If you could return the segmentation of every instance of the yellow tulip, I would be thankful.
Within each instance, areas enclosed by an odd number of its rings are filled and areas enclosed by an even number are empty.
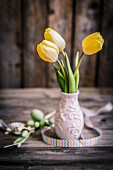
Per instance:
[[[51,63],[56,61],[58,59],[59,51],[58,47],[53,43],[49,41],[45,40],[43,40],[42,43],[38,44],[37,47],[37,51],[41,59],[42,59],[47,62],[51,62]]]
[[[45,39],[54,43],[58,46],[60,52],[63,51],[66,45],[65,41],[64,40],[59,33],[58,33],[54,30],[50,28],[48,28],[45,30],[44,37]]]
[[[99,32],[94,32],[96,33],[91,34],[85,38],[83,39],[82,44],[83,52],[88,55],[91,55],[96,53],[101,50],[104,42],[104,40],[100,34]]]

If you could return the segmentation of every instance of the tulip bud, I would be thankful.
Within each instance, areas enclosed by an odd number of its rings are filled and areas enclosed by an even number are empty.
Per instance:
[[[94,32],[96,33],[91,34],[85,38],[83,39],[82,44],[83,52],[88,55],[91,55],[96,53],[101,50],[104,42],[104,40],[100,34],[99,32]]]
[[[44,37],[45,39],[54,43],[58,46],[60,52],[63,51],[66,45],[65,41],[64,40],[59,33],[58,33],[54,30],[50,28],[48,28],[45,30]]]
[[[45,40],[43,40],[42,43],[38,44],[37,47],[37,51],[41,59],[42,59],[47,62],[54,62],[58,59],[59,51],[58,47],[53,43],[49,41]]]

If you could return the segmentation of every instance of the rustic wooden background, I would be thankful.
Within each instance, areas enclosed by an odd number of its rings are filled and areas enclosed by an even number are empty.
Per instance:
[[[81,75],[80,86],[92,86],[101,87],[105,86],[109,87],[113,87],[113,83],[112,79],[113,73],[113,1],[111,0],[46,0],[4,0],[0,2],[0,88],[9,88],[32,87],[56,87],[57,85],[56,78],[54,73],[52,64],[48,64],[42,61],[38,56],[36,52],[36,46],[43,38],[43,33],[46,27],[50,27],[54,29],[60,33],[64,38],[66,40],[67,46],[66,50],[69,56],[72,67],[73,65],[73,59],[77,50],[81,50],[81,42],[83,38],[87,35],[96,31],[100,31],[104,37],[105,41],[104,47],[102,51],[94,56],[85,56],[83,60],[82,64],[80,68]]]

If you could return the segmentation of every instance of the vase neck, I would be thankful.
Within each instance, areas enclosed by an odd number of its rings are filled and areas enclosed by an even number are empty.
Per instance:
[[[71,100],[75,99],[73,100],[78,100],[79,90],[78,92],[78,89],[76,93],[65,93],[61,92],[61,98],[64,100],[69,99]]]

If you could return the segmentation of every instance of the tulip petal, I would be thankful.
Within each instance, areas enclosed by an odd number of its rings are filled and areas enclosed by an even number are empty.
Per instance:
[[[46,45],[44,46],[49,47],[55,49],[59,55],[59,50],[56,44],[53,43],[47,40],[43,40],[41,44]]]
[[[51,62],[55,62],[58,58],[58,54],[57,51],[50,47],[42,46],[43,49],[41,50],[45,50],[44,51],[46,55],[46,59],[47,58],[51,60]]]
[[[37,51],[41,59],[42,59],[47,62],[51,62],[51,60],[49,59],[47,59],[46,55],[41,47],[41,43],[37,45]]]
[[[45,47],[47,46],[43,45],[40,43],[41,44],[37,45],[37,51],[41,59],[42,58],[44,61],[49,62],[55,62],[58,58],[58,51],[50,47]]]
[[[94,32],[96,33],[93,33],[85,37],[82,42],[82,46],[84,46],[87,42],[93,40],[91,39],[95,39],[101,36],[99,32]]]
[[[95,32],[95,33],[89,35],[85,38],[83,39],[82,44],[83,52],[88,55],[91,55],[96,53],[101,50],[104,42],[104,40],[100,34],[99,32]]]
[[[83,49],[84,53],[88,55],[91,55],[96,53],[102,49],[102,43],[100,41],[96,40],[97,41],[93,40],[89,42],[83,47]]]
[[[64,40],[61,35],[54,30],[50,28],[48,28],[45,30],[44,37],[45,39],[54,43],[57,45],[60,51],[64,50],[64,49],[66,45],[66,44]]]

